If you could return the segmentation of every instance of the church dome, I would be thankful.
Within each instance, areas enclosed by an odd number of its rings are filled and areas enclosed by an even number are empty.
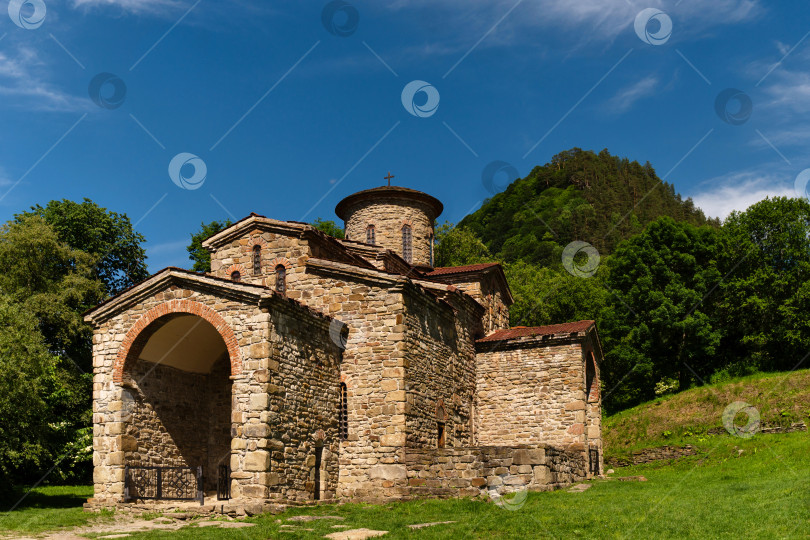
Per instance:
[[[348,196],[338,203],[334,211],[339,218],[344,220],[347,239],[377,245],[394,251],[414,266],[433,267],[433,244],[435,219],[443,212],[443,205],[439,200],[421,191],[397,186],[383,186],[358,192]]]

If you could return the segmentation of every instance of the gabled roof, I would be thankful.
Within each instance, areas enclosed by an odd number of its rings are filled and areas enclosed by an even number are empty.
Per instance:
[[[253,213],[228,227],[204,240],[202,246],[213,253],[220,247],[242,236],[245,232],[254,228],[277,233],[300,237],[304,237],[319,243],[347,262],[365,268],[373,268],[373,264],[362,257],[351,252],[335,238],[324,233],[313,226],[302,222],[276,220]]]
[[[581,321],[550,325],[533,327],[525,327],[521,326],[508,329],[504,329],[498,330],[487,336],[476,341],[478,343],[504,341],[521,338],[529,338],[539,336],[554,336],[567,337],[573,334],[577,334],[585,332],[595,325],[595,321],[591,320],[583,320]]]
[[[478,264],[451,267],[444,267],[436,268],[433,270],[424,274],[427,277],[443,275],[469,273],[476,272],[499,266],[501,265],[498,263],[482,263]]]
[[[500,263],[495,262],[451,267],[441,267],[433,269],[432,271],[423,273],[423,279],[447,283],[452,283],[456,284],[475,281],[476,275],[492,274],[498,284],[499,283],[502,290],[504,300],[507,306],[512,304],[514,300],[509,284],[502,267]]]
[[[198,273],[175,267],[168,267],[90,309],[83,314],[85,321],[95,326],[127,309],[136,303],[155,294],[173,285],[193,286],[221,296],[259,304],[274,301],[281,301],[293,304],[315,316],[328,319],[332,318],[295,300],[290,299],[268,287],[242,282],[235,282],[231,280]]]

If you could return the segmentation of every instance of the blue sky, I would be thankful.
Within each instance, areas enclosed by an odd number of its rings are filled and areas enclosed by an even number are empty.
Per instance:
[[[631,0],[427,0],[347,3],[227,0],[30,0],[26,3],[1,1],[0,27],[0,220],[49,199],[88,197],[108,208],[128,215],[146,237],[150,269],[189,265],[184,247],[202,221],[243,217],[251,212],[288,220],[335,219],[332,208],[345,195],[382,184],[389,169],[396,177],[393,183],[429,192],[446,203],[442,219],[457,222],[490,195],[481,172],[496,159],[508,163],[522,176],[560,151],[577,146],[651,162],[659,174],[712,215],[723,216],[769,195],[793,195],[796,175],[810,166],[810,16],[806,2],[741,0],[638,2]],[[439,104],[433,109],[424,90],[403,101],[402,92],[411,81],[423,81]],[[740,90],[725,108],[716,106],[717,96],[730,88]],[[169,164],[175,159],[182,177],[170,178]],[[741,100],[752,104],[750,115],[740,107]]]

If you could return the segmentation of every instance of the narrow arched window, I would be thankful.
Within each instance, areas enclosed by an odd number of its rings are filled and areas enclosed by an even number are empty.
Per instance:
[[[253,250],[253,257],[252,261],[253,265],[253,274],[257,275],[261,274],[261,245],[254,245]]]
[[[402,228],[402,256],[408,263],[412,263],[412,233],[410,225],[404,225]]]
[[[278,264],[275,269],[276,277],[276,281],[275,290],[281,294],[285,294],[286,290],[286,267],[282,264]]]
[[[373,225],[368,225],[367,229],[366,230],[367,237],[366,238],[366,243],[374,245],[376,244],[375,231],[375,226]]]
[[[596,371],[595,362],[594,358],[593,353],[589,353],[588,357],[586,360],[586,400],[591,401],[591,394],[593,386],[596,376]]]
[[[339,437],[341,441],[345,441],[348,437],[348,410],[347,387],[346,383],[340,383],[340,401],[338,414],[339,420]]]
[[[429,236],[429,264],[432,268],[434,265],[434,236],[432,232],[431,232]]]
[[[231,278],[234,282],[238,282],[241,281],[241,273],[238,271],[233,271],[231,274]]]

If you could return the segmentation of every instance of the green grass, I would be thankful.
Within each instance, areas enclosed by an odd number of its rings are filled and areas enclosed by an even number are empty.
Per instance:
[[[221,538],[257,539],[272,538],[319,538],[338,530],[330,527],[336,524],[390,531],[384,538],[573,538],[807,538],[810,518],[810,437],[807,432],[776,435],[758,435],[751,439],[741,439],[727,435],[711,436],[699,454],[670,463],[647,464],[618,470],[617,475],[644,475],[648,482],[621,482],[615,479],[595,481],[590,489],[581,493],[562,491],[530,494],[522,508],[512,511],[478,500],[428,500],[382,505],[350,504],[293,509],[278,516],[267,515],[248,518],[258,526],[244,529],[201,528],[191,525],[177,531],[157,531],[133,534],[132,539],[176,538],[180,539]],[[66,507],[71,489],[77,502],[87,494],[89,488],[64,488],[58,508],[27,508],[19,512],[31,520],[39,511],[43,517],[32,520],[41,532],[43,521],[64,524],[81,521],[78,516],[80,509]],[[297,530],[282,532],[279,521],[299,514],[343,516],[343,521],[326,520],[292,524]],[[433,521],[457,521],[453,524],[433,526],[414,532],[406,525]],[[14,518],[18,525],[26,520]]]
[[[757,374],[726,382],[694,388],[669,396],[663,397],[603,419],[603,434],[606,457],[623,457],[635,450],[671,444],[677,445],[690,444],[701,446],[710,443],[706,433],[709,429],[721,427],[724,408],[736,401],[744,401],[755,407],[759,412],[762,423],[768,425],[787,425],[801,420],[810,425],[810,369],[788,373]],[[747,418],[742,414],[738,420],[743,425]]]
[[[103,519],[109,517],[109,512],[100,516],[87,513],[83,511],[82,505],[93,493],[93,486],[46,486],[36,488],[26,495],[26,490],[21,490],[13,494],[7,494],[4,500],[12,501],[4,505],[6,509],[13,507],[17,501],[22,500],[15,510],[0,512],[0,535],[14,536],[14,533],[37,533],[65,528],[71,528],[85,525],[96,519]]]

